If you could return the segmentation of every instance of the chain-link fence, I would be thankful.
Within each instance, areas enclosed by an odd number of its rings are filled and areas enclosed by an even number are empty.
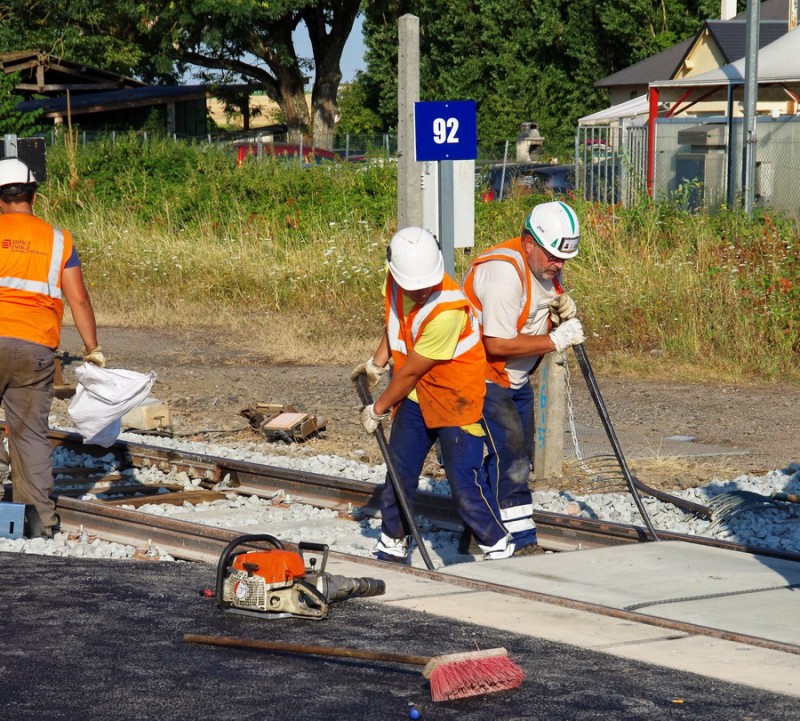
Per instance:
[[[702,208],[711,210],[741,205],[743,196],[742,167],[743,119],[681,117],[657,120],[654,159],[653,195],[656,199],[679,203],[690,211]],[[585,199],[631,206],[646,193],[647,165],[647,126],[624,127],[609,125],[580,127],[576,135],[576,173],[578,192]],[[800,171],[800,116],[759,116],[757,120],[756,169],[754,184],[754,203],[756,207],[768,207],[795,216],[800,215],[800,185],[795,181]]]

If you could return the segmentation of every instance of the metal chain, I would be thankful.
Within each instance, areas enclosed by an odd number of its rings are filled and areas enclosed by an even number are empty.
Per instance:
[[[567,405],[569,429],[575,451],[576,457],[580,464],[580,468],[591,477],[594,475],[591,470],[586,464],[579,444],[575,419],[574,409],[572,396],[571,379],[568,359],[565,352],[561,351],[557,362],[564,367],[567,396]]]

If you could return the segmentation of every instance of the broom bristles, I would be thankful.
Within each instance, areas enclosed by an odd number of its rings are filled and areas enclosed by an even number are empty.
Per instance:
[[[429,678],[433,702],[459,699],[512,689],[521,685],[525,677],[525,672],[509,658],[505,649],[488,649],[490,650],[455,654],[433,658],[422,674]]]

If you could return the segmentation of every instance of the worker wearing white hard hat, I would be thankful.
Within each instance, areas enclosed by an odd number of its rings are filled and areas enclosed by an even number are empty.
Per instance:
[[[534,438],[533,393],[530,378],[545,353],[560,352],[585,340],[574,301],[563,290],[561,282],[564,264],[579,253],[580,224],[575,211],[566,203],[555,201],[538,204],[527,217],[520,236],[494,246],[483,252],[475,259],[464,281],[463,288],[479,319],[487,360],[486,372],[487,390],[484,407],[484,418],[487,430],[487,455],[484,468],[490,487],[497,492],[502,520],[513,536],[517,555],[531,555],[543,552],[537,541],[529,479],[533,461]]]
[[[385,316],[386,330],[373,357],[356,367],[351,376],[354,381],[364,374],[370,391],[377,386],[391,359],[394,363],[389,383],[377,399],[362,410],[361,419],[364,429],[373,434],[381,422],[393,417],[388,449],[400,483],[412,508],[424,462],[435,442],[439,442],[444,467],[459,514],[476,538],[485,559],[509,557],[515,549],[499,515],[498,504],[481,477],[484,444],[481,418],[485,388],[484,375],[485,357],[478,328],[468,302],[455,281],[444,272],[444,262],[436,239],[423,228],[411,227],[400,230],[392,238],[387,251],[388,269],[385,288]],[[407,563],[411,531],[392,485],[387,482],[380,497],[381,535],[374,552],[379,559]]]
[[[84,360],[102,366],[106,362],[97,340],[95,316],[84,283],[79,260],[69,232],[52,226],[34,215],[33,206],[37,189],[37,179],[32,170],[17,157],[0,160],[0,321],[0,396],[7,423],[13,499],[15,503],[25,504],[25,536],[30,537],[52,537],[59,524],[52,496],[53,478],[48,419],[54,392],[55,352],[60,342],[64,298],[68,302],[76,328],[84,344]]]

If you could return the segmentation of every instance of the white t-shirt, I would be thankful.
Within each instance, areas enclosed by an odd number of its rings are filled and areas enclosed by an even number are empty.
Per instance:
[[[508,339],[514,338],[517,334],[517,322],[523,306],[522,286],[515,268],[507,261],[488,261],[477,266],[474,271],[474,290],[482,305],[483,334],[487,336]],[[520,333],[527,335],[542,335],[546,333],[549,313],[548,304],[557,294],[553,281],[539,281],[530,274],[532,297],[528,316]],[[535,355],[508,359],[506,366],[512,388],[516,389],[524,385],[539,356]]]

